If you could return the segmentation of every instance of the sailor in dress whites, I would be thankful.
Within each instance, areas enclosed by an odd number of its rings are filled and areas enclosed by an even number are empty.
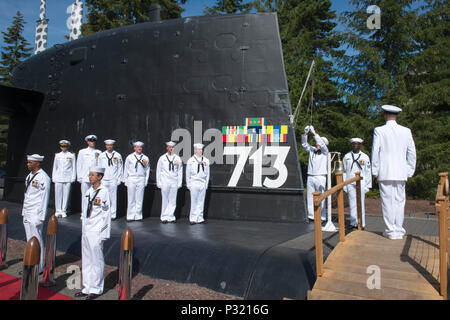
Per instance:
[[[122,183],[123,175],[123,162],[121,154],[114,150],[114,145],[116,141],[112,139],[104,140],[106,151],[102,152],[99,159],[100,167],[105,168],[105,172],[102,181],[102,185],[108,189],[110,195],[111,205],[111,217],[113,220],[117,218],[117,187]]]
[[[313,192],[317,191],[322,193],[326,190],[327,174],[327,168],[328,140],[324,137],[320,137],[315,131],[314,126],[306,126],[302,138],[302,146],[309,154],[308,168],[307,173],[307,195],[308,217],[310,222],[314,220],[314,213]],[[321,220],[326,221],[326,215],[325,200],[323,200],[321,204]],[[314,136],[316,143],[315,148],[308,143],[308,133],[311,132]]]
[[[27,156],[27,166],[30,171],[29,175],[25,178],[25,190],[22,214],[26,236],[26,240],[29,241],[33,236],[37,238],[39,242],[41,251],[40,256],[39,272],[43,272],[43,266],[44,258],[43,254],[44,250],[44,244],[42,236],[43,226],[46,215],[50,192],[51,180],[44,170],[40,168],[40,164],[44,160],[44,156],[35,154]]]
[[[68,151],[71,144],[69,140],[61,140],[59,143],[61,152],[55,154],[52,173],[52,180],[55,185],[55,210],[56,208],[55,217],[67,217],[67,207],[70,193],[71,185],[76,179],[76,158],[74,153]]]
[[[344,170],[343,177],[344,181],[353,178],[356,172],[360,172],[360,176],[362,177],[361,184],[361,197],[362,227],[365,228],[365,207],[364,203],[365,195],[370,189],[372,186],[372,180],[370,159],[368,155],[360,151],[361,145],[364,141],[360,138],[353,138],[349,140],[353,149],[344,156],[343,161]],[[356,228],[358,224],[357,217],[357,213],[356,182],[353,183],[344,187],[344,191],[348,194],[350,210],[350,226]]]
[[[416,164],[416,153],[414,141],[410,129],[397,124],[396,120],[401,108],[390,105],[383,105],[382,107],[386,124],[374,129],[372,152],[372,173],[378,180],[382,205],[383,218],[386,226],[384,235],[390,239],[402,239],[407,231],[403,228],[405,197],[405,187],[407,179],[413,176]]]
[[[82,208],[82,212],[85,212],[87,208],[87,200],[85,196],[86,192],[90,188],[89,177],[89,168],[95,166],[96,168],[99,164],[99,158],[101,151],[95,148],[95,146],[97,139],[97,135],[89,135],[84,138],[88,146],[88,147],[79,151],[77,158],[77,180],[81,185]]]
[[[142,153],[144,143],[139,141],[133,143],[135,152],[129,155],[125,161],[123,181],[127,187],[128,204],[127,211],[127,221],[136,220],[142,220],[142,208],[144,196],[144,190],[147,185],[150,174],[150,162],[148,157]]]
[[[176,218],[174,214],[176,208],[177,194],[178,189],[182,187],[183,167],[182,162],[180,157],[173,153],[174,146],[177,144],[171,141],[165,143],[167,152],[160,157],[157,163],[157,171],[156,173],[157,187],[161,189],[162,202],[160,222],[165,223],[169,222],[174,223],[176,222]]]
[[[105,169],[98,167],[91,167],[89,170],[89,178],[91,186],[88,190],[85,195],[88,200],[86,210],[82,214],[83,218],[82,223],[82,281],[83,287],[82,291],[75,294],[75,297],[84,297],[88,300],[94,299],[103,293],[104,285],[104,264],[103,245],[106,240],[110,238],[110,228],[111,224],[110,209],[110,198],[108,189],[101,184]]]
[[[208,186],[210,174],[210,162],[207,158],[203,156],[203,150],[204,144],[198,143],[193,145],[194,147],[194,155],[187,161],[186,168],[186,181],[187,187],[190,191],[191,199],[191,206],[189,218],[191,225],[195,224],[204,223],[204,219],[203,215],[204,211],[204,203],[206,192]]]

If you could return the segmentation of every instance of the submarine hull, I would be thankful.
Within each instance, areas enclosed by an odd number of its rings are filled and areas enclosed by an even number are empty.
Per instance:
[[[23,200],[23,181],[27,174],[26,155],[36,153],[44,155],[43,168],[50,176],[55,152],[59,152],[58,140],[67,139],[72,143],[71,151],[76,153],[85,146],[84,137],[90,133],[98,136],[97,148],[104,151],[104,139],[116,139],[115,149],[124,157],[133,152],[132,143],[137,140],[145,142],[143,153],[150,157],[151,174],[149,184],[145,191],[143,209],[144,217],[161,215],[161,192],[156,186],[156,164],[159,157],[165,153],[165,142],[171,140],[178,142],[175,150],[185,163],[192,154],[192,143],[205,143],[205,156],[211,159],[211,175],[205,203],[205,218],[219,219],[300,222],[305,220],[305,200],[295,132],[289,122],[291,111],[277,18],[275,13],[264,13],[208,17],[196,17],[133,25],[89,35],[73,41],[57,45],[28,59],[16,69],[13,81],[14,88],[37,94],[35,98],[27,100],[27,109],[23,109],[23,94],[15,92],[0,108],[2,112],[8,111],[11,116],[8,138],[7,173],[5,181],[5,200],[19,202]],[[283,141],[227,141],[229,134],[226,128],[244,125],[247,118],[264,118],[262,128],[284,126],[287,131]],[[190,192],[183,186],[178,193],[176,217],[186,217],[190,213]],[[81,203],[80,186],[74,182],[69,207],[72,212],[80,212]],[[125,185],[120,185],[118,192],[118,215],[124,216],[127,204]],[[258,158],[259,151],[264,159]]]

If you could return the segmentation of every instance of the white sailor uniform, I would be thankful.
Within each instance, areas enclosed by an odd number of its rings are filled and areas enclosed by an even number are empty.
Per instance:
[[[187,162],[186,167],[186,181],[187,187],[190,191],[191,199],[191,206],[189,220],[194,223],[200,223],[204,221],[203,212],[204,214],[204,204],[206,192],[208,186],[210,174],[210,162],[207,158],[203,156],[199,158],[194,154]]]
[[[89,178],[89,167],[99,167],[99,158],[101,151],[97,149],[88,147],[87,148],[81,149],[78,154],[77,159],[77,181],[81,184],[82,206],[82,212],[85,212],[87,207],[87,203],[85,195],[87,191],[90,187]]]
[[[176,220],[174,213],[176,208],[177,194],[178,189],[182,186],[183,166],[180,156],[173,154],[170,156],[167,152],[159,158],[157,165],[156,177],[157,187],[161,189],[162,202],[161,209],[161,221],[167,221],[171,222]]]
[[[35,174],[30,173],[25,180],[25,190],[22,213],[24,226],[26,235],[26,240],[29,241],[34,236],[38,239],[41,249],[39,271],[41,272],[43,269],[44,255],[43,257],[44,245],[42,234],[44,221],[46,217],[49,198],[51,181],[49,177],[43,169],[39,169]]]
[[[308,217],[310,219],[314,219],[314,213],[313,192],[317,191],[322,193],[326,191],[327,169],[327,159],[328,149],[321,137],[315,133],[314,138],[316,142],[321,147],[321,151],[319,154],[316,147],[314,147],[309,144],[307,135],[302,135],[302,146],[309,154],[308,168],[307,173],[307,195]],[[325,200],[321,204],[321,219],[326,220],[326,215]]]
[[[415,170],[416,160],[416,151],[414,141],[410,129],[400,125],[394,120],[388,120],[385,125],[375,128],[374,131],[372,151],[372,173],[378,180],[382,205],[383,218],[386,225],[385,234],[392,239],[400,239],[405,235],[406,231],[403,227],[405,199],[405,187],[407,179],[413,176]]]
[[[139,155],[134,152],[127,157],[125,161],[123,179],[124,182],[127,187],[128,202],[127,213],[127,220],[142,220],[142,207],[144,196],[144,188],[147,186],[150,173],[150,163],[149,159],[146,155],[142,154]]]
[[[55,154],[53,165],[52,176],[52,180],[55,185],[55,202],[56,216],[64,217],[66,216],[69,197],[71,188],[71,184],[76,180],[76,157],[74,153],[67,151],[62,151]]]
[[[110,238],[111,217],[110,216],[110,199],[108,189],[101,184],[96,190],[91,186],[85,194],[87,201],[87,205],[86,209],[82,214],[82,279],[83,287],[82,292],[86,294],[102,294],[104,287],[104,264],[103,245],[104,241]]]
[[[123,162],[121,154],[115,151],[111,153],[105,151],[100,154],[99,160],[99,166],[105,168],[104,176],[102,180],[102,185],[108,189],[110,197],[111,203],[111,218],[114,219],[117,217],[117,187],[122,183],[123,175]]]
[[[344,156],[343,161],[344,170],[343,177],[344,181],[353,178],[356,172],[360,172],[362,178],[361,183],[362,227],[365,227],[365,207],[364,203],[365,195],[370,189],[372,186],[371,165],[369,156],[361,151],[356,154],[351,151]],[[356,182],[353,183],[344,187],[344,191],[348,193],[350,212],[350,225],[354,226],[358,226],[357,213]]]

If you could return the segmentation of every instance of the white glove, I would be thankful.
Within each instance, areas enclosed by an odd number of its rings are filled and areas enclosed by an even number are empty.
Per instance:
[[[316,133],[313,126],[311,126],[313,125],[309,126],[309,129],[311,133],[315,135]]]
[[[304,130],[304,133],[307,134],[308,134],[308,133],[310,130],[310,126],[306,126]]]

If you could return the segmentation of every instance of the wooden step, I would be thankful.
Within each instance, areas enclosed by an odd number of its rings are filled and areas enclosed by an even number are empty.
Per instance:
[[[307,300],[367,300],[366,298],[340,293],[338,293],[330,291],[326,291],[318,289],[313,289],[312,291],[308,291]]]
[[[317,289],[325,291],[330,291],[336,293],[370,299],[385,300],[442,300],[442,297],[438,293],[434,294],[428,294],[392,288],[385,288],[369,290],[365,284],[360,283],[333,279],[319,278],[315,283],[313,291]]]
[[[419,282],[389,278],[385,277],[383,272],[381,270],[380,275],[380,281],[381,279],[380,287],[387,290],[390,288],[394,289],[398,289],[415,292],[422,294],[428,294],[432,295],[439,294],[437,290],[428,283],[423,281]],[[366,285],[368,278],[372,275],[368,274],[363,275],[358,273],[354,273],[339,271],[334,269],[324,272],[323,279],[341,280],[345,281],[354,282],[359,284]]]

